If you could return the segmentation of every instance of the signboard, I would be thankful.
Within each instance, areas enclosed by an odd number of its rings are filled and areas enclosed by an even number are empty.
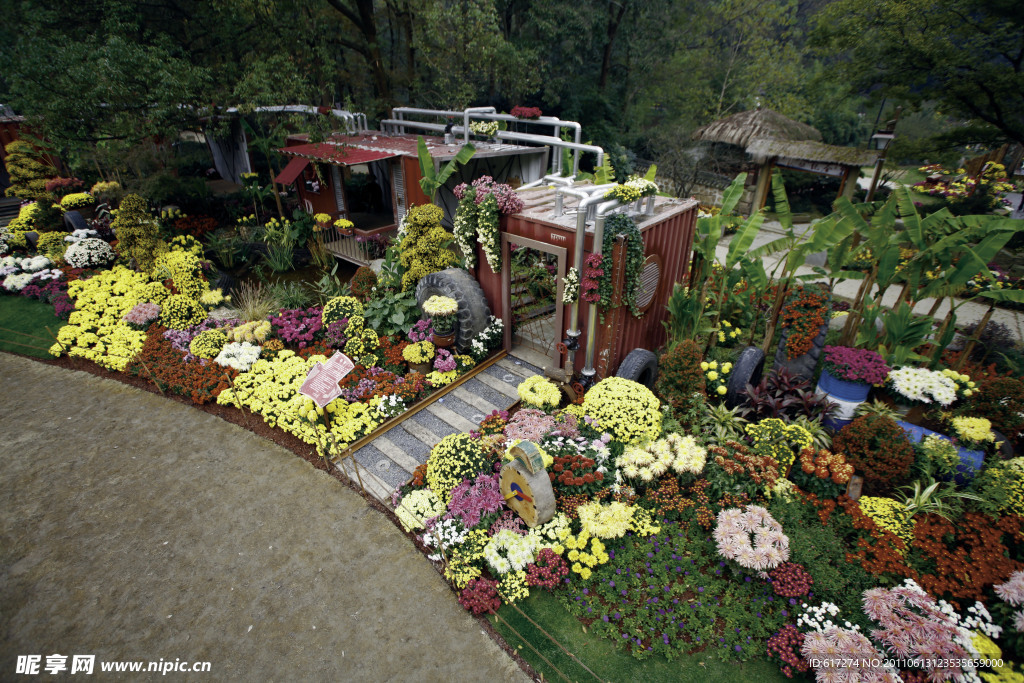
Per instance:
[[[321,408],[340,396],[342,392],[337,383],[354,368],[354,362],[342,352],[337,352],[325,363],[316,363],[310,370],[300,389],[300,393],[310,398]]]

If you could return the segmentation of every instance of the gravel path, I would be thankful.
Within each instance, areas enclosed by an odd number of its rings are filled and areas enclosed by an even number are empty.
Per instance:
[[[80,372],[71,372],[0,353],[0,458],[0,680],[14,679],[17,655],[75,654],[96,654],[96,678],[103,660],[211,661],[210,674],[169,674],[168,679],[313,681],[318,680],[529,680],[458,605],[444,582],[392,523],[339,483],[287,451],[222,420],[152,394]],[[121,674],[124,680],[163,680],[159,674]]]

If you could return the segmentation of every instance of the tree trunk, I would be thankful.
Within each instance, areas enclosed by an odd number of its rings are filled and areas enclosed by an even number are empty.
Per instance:
[[[614,2],[609,2],[608,9],[608,21],[606,31],[607,39],[603,51],[601,69],[598,82],[598,90],[603,93],[606,89],[611,67],[611,58],[616,35],[628,5],[627,1],[620,3],[616,14]]]

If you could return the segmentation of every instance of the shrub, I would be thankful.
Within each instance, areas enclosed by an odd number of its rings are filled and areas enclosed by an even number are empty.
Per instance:
[[[216,329],[212,329],[201,332],[193,338],[189,345],[191,353],[201,358],[208,359],[213,359],[218,355],[227,342],[227,336],[222,330]]]
[[[401,244],[401,264],[406,270],[402,277],[402,291],[412,290],[422,277],[458,264],[458,257],[446,247],[454,240],[453,234],[445,230],[441,224],[443,210],[434,204],[413,206],[405,217],[405,234]]]
[[[599,382],[587,392],[582,405],[583,413],[597,420],[600,428],[612,434],[614,438],[628,444],[634,444],[656,438],[661,434],[662,415],[657,397],[646,387],[634,381],[616,377],[609,377]]]
[[[793,374],[785,368],[780,368],[762,379],[758,385],[754,386],[748,383],[743,393],[743,402],[739,407],[739,414],[753,422],[769,418],[778,418],[791,422],[802,415],[812,419],[822,419],[836,406],[825,396],[817,395],[809,382],[801,377]]]
[[[48,258],[55,263],[62,260],[69,245],[64,238],[71,234],[67,232],[54,231],[40,234],[37,243],[37,251]]]
[[[161,323],[170,329],[183,330],[191,326],[201,323],[206,318],[206,311],[197,301],[189,297],[179,294],[170,296],[162,305]]]
[[[914,460],[914,450],[907,435],[896,422],[888,418],[875,415],[867,415],[855,420],[838,432],[833,440],[833,450],[844,455],[849,463],[858,471],[863,472],[866,480],[882,483],[887,482],[894,485],[907,477]]]
[[[712,498],[718,499],[724,494],[745,494],[752,499],[762,497],[765,490],[774,487],[779,478],[778,464],[772,457],[753,454],[748,447],[738,442],[728,441],[720,445],[709,446],[707,450],[707,462],[704,471]]]
[[[361,301],[365,301],[377,283],[377,275],[370,267],[362,266],[356,270],[351,282],[352,295]]]
[[[671,406],[677,419],[680,419],[694,407],[693,394],[705,394],[705,376],[700,366],[702,360],[699,346],[694,340],[685,340],[660,356],[658,368],[659,369],[655,389],[659,397]]]
[[[23,140],[14,140],[5,147],[6,155],[4,161],[11,183],[4,193],[8,197],[16,197],[26,200],[48,200],[48,193],[46,189],[47,179],[54,174],[54,169],[40,161],[42,154],[29,143]]]
[[[148,272],[152,270],[156,257],[167,248],[158,237],[158,224],[150,217],[145,199],[136,194],[129,194],[122,201],[115,218],[111,225],[118,239],[117,249],[122,255],[131,260],[137,270]]]
[[[325,327],[334,322],[344,319],[350,319],[357,316],[362,316],[364,312],[364,306],[359,300],[351,296],[338,296],[327,301],[323,308],[322,315],[322,322]]]

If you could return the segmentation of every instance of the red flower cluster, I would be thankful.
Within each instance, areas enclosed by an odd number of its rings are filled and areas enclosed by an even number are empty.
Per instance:
[[[563,585],[563,579],[569,574],[569,568],[564,559],[548,548],[544,548],[538,554],[535,562],[527,565],[526,570],[527,574],[526,581],[529,586],[538,586],[552,590]]]
[[[540,108],[534,107],[514,106],[510,112],[511,115],[517,118],[524,119],[536,119],[542,116],[542,111]]]
[[[403,350],[409,345],[409,341],[401,340],[396,341],[392,336],[383,335],[379,337],[379,349],[385,365],[397,368],[405,368],[406,364],[402,354]]]
[[[555,456],[552,471],[548,473],[553,483],[557,482],[563,487],[573,487],[567,492],[571,494],[581,493],[592,493],[601,488],[604,477],[603,473],[596,471],[596,461],[577,454],[566,456]]]
[[[208,216],[201,215],[184,217],[174,221],[174,227],[178,232],[190,235],[197,239],[201,239],[202,236],[217,229],[218,223],[215,219]]]
[[[597,254],[591,254],[586,257],[584,272],[581,275],[581,291],[580,296],[582,300],[592,304],[600,301],[599,283],[604,274],[601,255]]]
[[[461,592],[458,599],[459,604],[476,616],[486,613],[493,613],[500,607],[501,602],[496,589],[498,582],[480,576],[471,580]]]
[[[126,368],[127,373],[150,380],[160,388],[190,397],[195,404],[202,404],[214,401],[238,374],[237,370],[221,366],[209,360],[202,364],[197,360],[186,364],[184,360],[185,354],[175,349],[169,340],[164,339],[163,332],[167,329],[159,325],[154,325],[149,328],[148,335],[142,349],[136,357]]]
[[[776,595],[791,598],[801,597],[808,594],[814,582],[812,577],[800,563],[785,562],[769,573],[773,589]]]
[[[780,313],[783,328],[788,330],[786,353],[788,359],[794,359],[808,352],[826,320],[826,316],[829,312],[827,305],[828,297],[825,292],[814,289],[797,286],[796,295],[783,306]]]
[[[801,633],[791,624],[786,624],[782,629],[770,637],[767,642],[767,653],[768,657],[777,656],[782,660],[781,671],[789,678],[793,678],[795,673],[805,673],[809,671],[809,666],[801,653],[805,636]]]

